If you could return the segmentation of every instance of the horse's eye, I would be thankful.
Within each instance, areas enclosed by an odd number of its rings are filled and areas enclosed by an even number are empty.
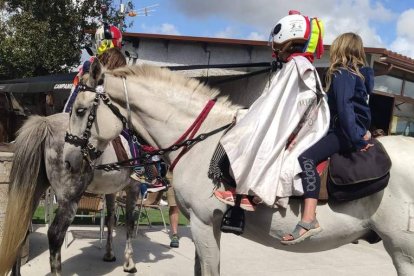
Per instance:
[[[76,109],[76,115],[79,116],[83,116],[85,114],[86,110],[85,108],[80,108]]]

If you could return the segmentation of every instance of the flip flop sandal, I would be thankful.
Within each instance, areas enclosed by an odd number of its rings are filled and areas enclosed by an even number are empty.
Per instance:
[[[292,245],[297,244],[304,241],[304,240],[321,232],[323,228],[315,226],[319,223],[316,219],[309,223],[302,221],[299,222],[296,226],[292,233],[288,234],[293,237],[293,240],[281,240],[280,242],[285,245]],[[308,231],[301,235],[300,234],[300,230],[304,229]]]

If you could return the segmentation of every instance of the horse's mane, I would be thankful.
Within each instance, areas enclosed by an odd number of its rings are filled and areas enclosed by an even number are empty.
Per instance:
[[[209,99],[216,98],[220,93],[218,89],[211,88],[196,79],[187,77],[181,74],[177,73],[165,68],[162,68],[146,64],[140,65],[132,65],[119,68],[106,72],[116,77],[134,77],[143,78],[147,80],[151,79],[153,80],[164,81],[169,83],[171,87],[178,86],[182,87],[182,86],[186,87],[190,91],[198,95],[202,95]],[[230,106],[231,104],[227,97],[220,96],[220,102]]]

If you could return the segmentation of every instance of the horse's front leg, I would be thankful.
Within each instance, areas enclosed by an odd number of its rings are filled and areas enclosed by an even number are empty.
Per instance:
[[[133,258],[133,249],[132,245],[131,240],[133,236],[135,222],[134,217],[134,212],[136,203],[139,193],[138,185],[133,183],[126,188],[126,230],[127,238],[125,250],[125,261],[123,266],[124,272],[135,273],[137,272]]]
[[[103,260],[106,262],[112,262],[116,261],[116,258],[114,254],[112,246],[113,242],[113,230],[115,222],[115,194],[107,194],[109,195],[105,195],[107,212],[106,223],[107,229],[108,229],[107,233],[107,237],[106,250]]]
[[[74,218],[77,210],[77,205],[80,198],[75,201],[71,201],[59,202],[59,206],[55,217],[48,231],[48,235],[50,256],[50,263],[51,271],[52,275],[61,275],[61,247],[64,241],[67,230]]]

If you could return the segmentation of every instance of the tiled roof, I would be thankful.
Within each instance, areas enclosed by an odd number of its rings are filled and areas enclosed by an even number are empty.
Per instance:
[[[414,65],[414,59],[411,58],[403,55],[396,52],[391,51],[389,50],[385,50],[384,53],[384,55],[388,56],[393,58],[407,63],[412,64]]]

